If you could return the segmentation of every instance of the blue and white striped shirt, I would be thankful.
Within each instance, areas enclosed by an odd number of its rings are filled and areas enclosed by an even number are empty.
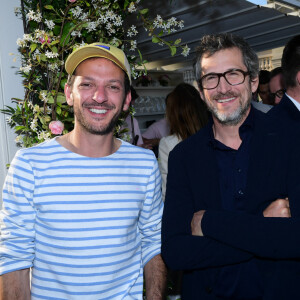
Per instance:
[[[163,207],[161,196],[161,178],[156,159],[151,151],[137,147],[123,141],[118,151],[107,157],[97,158],[85,157],[69,151],[60,145],[57,140],[53,139],[31,148],[19,150],[11,164],[3,190],[3,206],[1,214],[0,275],[16,270],[32,267],[32,282],[31,287],[32,299],[142,299],[143,279],[143,268],[148,261],[160,252],[160,242],[161,219]]]

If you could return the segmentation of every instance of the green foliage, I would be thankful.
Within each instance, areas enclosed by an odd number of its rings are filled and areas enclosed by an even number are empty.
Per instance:
[[[21,0],[21,7],[16,15],[23,17],[24,31],[24,36],[17,40],[19,55],[22,66],[18,74],[24,78],[23,83],[25,92],[24,99],[12,99],[14,106],[8,106],[1,112],[9,116],[8,123],[18,135],[16,141],[20,146],[29,147],[35,144],[49,139],[54,136],[49,128],[49,123],[56,120],[61,121],[64,125],[63,135],[73,129],[73,109],[67,105],[64,93],[64,86],[67,81],[67,74],[64,68],[64,62],[67,56],[75,49],[87,43],[104,42],[124,49],[129,60],[134,78],[146,73],[145,61],[137,46],[136,36],[139,34],[136,26],[125,21],[134,13],[142,22],[143,27],[138,30],[147,30],[154,44],[168,46],[173,56],[179,48],[183,49],[183,56],[187,51],[187,46],[181,46],[181,39],[166,42],[163,37],[183,26],[183,22],[172,18],[164,20],[158,14],[154,20],[148,16],[150,9],[141,7],[140,0],[43,0]],[[116,128],[115,135],[119,136],[122,129],[123,118],[121,117]],[[145,67],[138,72],[136,67]]]

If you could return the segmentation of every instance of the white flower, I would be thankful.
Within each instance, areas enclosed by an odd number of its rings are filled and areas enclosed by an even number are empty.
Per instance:
[[[59,68],[57,64],[58,63],[53,63],[48,65],[48,69],[51,71],[57,71]]]
[[[23,38],[24,41],[28,41],[32,42],[33,40],[33,38],[31,34],[25,34],[24,33]]]
[[[116,18],[116,14],[111,10],[108,10],[106,13],[107,18],[112,19],[110,20],[114,20]]]
[[[119,40],[115,37],[113,37],[113,38],[110,42],[111,45],[118,47],[119,45]]]
[[[32,20],[37,22],[41,22],[42,20],[42,16],[40,12],[38,12],[35,14],[36,13],[32,10],[30,10],[28,14],[27,12],[26,18],[30,21]]]
[[[101,24],[106,24],[108,21],[108,17],[104,14],[100,15],[100,16],[98,20],[98,23]]]
[[[88,33],[89,32],[97,30],[96,29],[96,22],[89,22],[87,26]]]
[[[26,47],[27,43],[26,45],[26,41],[22,40],[24,39],[18,38],[16,42],[19,47]]]
[[[46,33],[44,30],[36,29],[34,33],[35,34],[35,38],[37,39],[41,38],[45,38],[43,37],[47,34]]]
[[[189,55],[190,49],[186,44],[183,48],[183,50],[181,54],[185,57],[187,57]]]
[[[36,49],[33,54],[33,56],[32,54],[34,61],[40,54],[40,53],[39,49]]]
[[[137,41],[135,40],[131,40],[130,45],[131,43],[131,48],[128,50],[133,51],[137,48]]]
[[[76,8],[71,8],[70,11],[76,19],[78,17],[81,15],[82,11],[82,9],[78,6],[74,7]]]
[[[133,25],[129,28],[127,35],[130,37],[137,35],[138,31],[137,32],[136,27],[137,26]]]
[[[181,30],[184,26],[184,21],[182,20],[178,22],[178,26]]]
[[[55,58],[59,56],[59,54],[58,53],[54,53],[50,51],[47,50],[45,54],[47,58]]]
[[[6,117],[6,121],[8,124],[13,123],[12,117]]]
[[[32,68],[32,66],[31,65],[27,65],[23,67],[20,67],[20,71],[26,73],[24,74],[28,74]]]
[[[20,135],[19,135],[15,138],[15,142],[18,144],[21,144],[21,147],[23,145],[22,140],[23,142],[23,137]]]
[[[79,31],[72,31],[71,34],[71,36],[74,36],[81,37],[81,32]]]
[[[118,16],[114,19],[116,20],[112,23],[116,26],[121,26],[123,22],[122,18],[120,17],[122,16]]]
[[[81,14],[82,15],[78,18],[82,21],[84,21],[88,22],[88,13],[85,13]]]
[[[46,103],[47,103],[48,100],[47,95],[45,92],[41,92],[40,95],[41,100]]]
[[[131,2],[128,8],[128,10],[131,14],[132,13],[136,11],[136,8],[134,2]]]
[[[41,142],[41,140],[45,140],[46,141],[50,139],[51,137],[50,133],[45,131],[42,131],[38,133],[38,138]]]
[[[33,111],[35,113],[39,113],[41,110],[40,106],[36,104],[35,106],[34,104]]]
[[[30,10],[28,14],[27,12],[26,18],[29,20],[33,20],[34,16],[34,11],[32,10]]]
[[[51,30],[54,28],[55,24],[52,20],[47,20],[46,18],[45,22],[46,26]]]
[[[34,131],[36,131],[36,130],[38,126],[37,120],[35,117],[35,120],[34,118],[30,124],[30,128]]]

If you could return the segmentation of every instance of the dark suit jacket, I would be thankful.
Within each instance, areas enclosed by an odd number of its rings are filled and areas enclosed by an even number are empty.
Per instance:
[[[222,267],[234,264],[241,264],[249,260],[255,260],[260,270],[264,289],[264,300],[300,299],[300,226],[300,189],[299,185],[300,161],[300,148],[290,148],[287,144],[290,140],[283,132],[272,117],[259,112],[253,108],[255,115],[254,134],[251,141],[250,159],[246,195],[246,207],[244,212],[227,212],[222,209],[219,187],[217,164],[214,153],[208,143],[210,129],[206,127],[190,138],[181,143],[170,153],[165,206],[162,231],[162,254],[166,263],[171,269],[186,270],[183,282],[183,299],[218,299],[214,294],[214,285],[218,279],[218,275]],[[278,218],[263,218],[263,211],[273,200],[289,197],[293,218],[288,219]],[[194,212],[206,209],[202,222],[202,229],[205,237],[196,237],[191,235],[190,223]]]

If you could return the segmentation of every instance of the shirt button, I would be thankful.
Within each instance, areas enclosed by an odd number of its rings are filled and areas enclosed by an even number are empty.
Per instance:
[[[239,167],[237,170],[238,173],[241,173],[242,171],[241,167],[240,169]]]
[[[239,195],[243,195],[244,194],[242,190],[239,190],[238,193]]]

